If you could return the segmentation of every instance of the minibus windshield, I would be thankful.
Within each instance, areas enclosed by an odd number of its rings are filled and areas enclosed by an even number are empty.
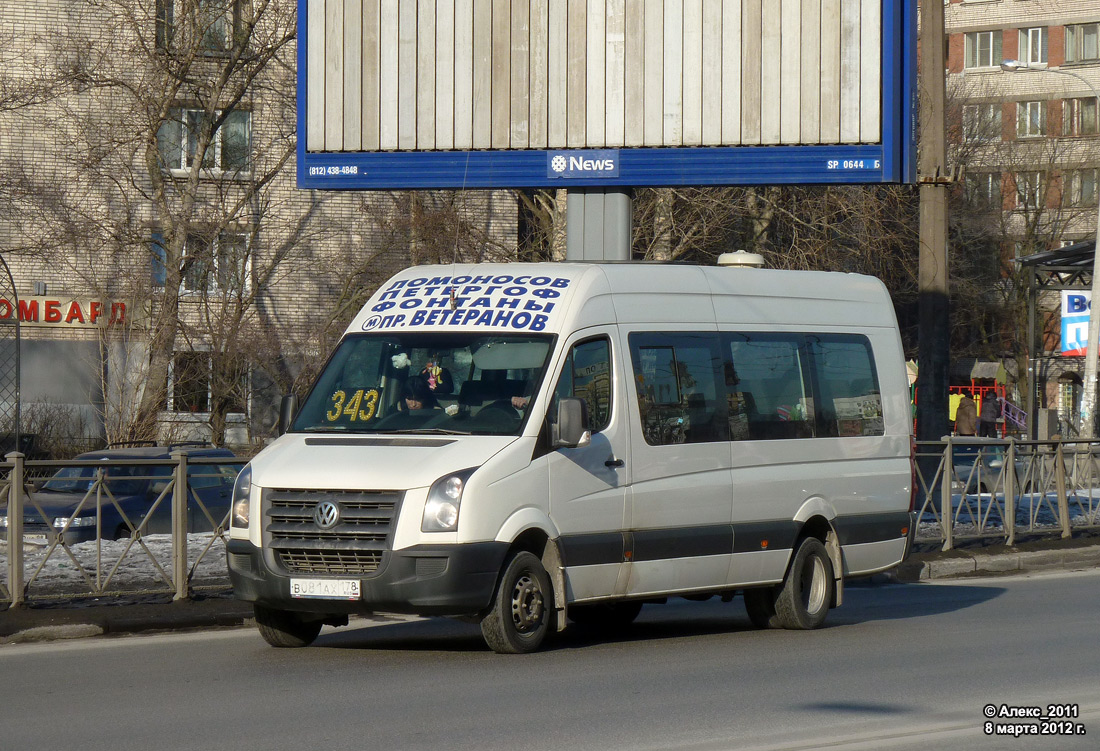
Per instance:
[[[410,333],[402,334],[366,334],[346,337],[333,354],[291,427],[294,432],[324,432],[519,435],[546,368],[554,337],[547,335],[496,335],[453,333],[440,334]]]

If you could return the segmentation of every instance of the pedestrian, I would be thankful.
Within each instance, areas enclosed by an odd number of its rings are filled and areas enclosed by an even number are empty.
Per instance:
[[[970,393],[966,393],[963,397],[958,406],[956,413],[956,420],[955,429],[956,435],[969,436],[973,436],[976,434],[977,420],[977,406]]]
[[[989,394],[982,398],[979,419],[979,435],[983,437],[997,438],[997,421],[1000,416],[999,396]]]

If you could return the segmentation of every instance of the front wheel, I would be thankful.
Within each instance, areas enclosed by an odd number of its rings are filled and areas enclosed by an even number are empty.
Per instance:
[[[259,605],[254,605],[255,618],[260,634],[269,645],[280,648],[298,648],[307,646],[315,640],[321,629],[321,621],[305,621],[297,613],[269,608]]]
[[[537,556],[522,550],[509,559],[500,578],[490,611],[481,621],[481,628],[484,639],[493,651],[503,654],[516,654],[533,652],[540,647],[549,629],[553,610],[553,593],[549,577]]]
[[[824,546],[819,539],[808,537],[801,542],[792,561],[789,571],[775,598],[776,622],[780,627],[799,630],[816,629],[823,624],[833,598],[835,584],[831,562]]]

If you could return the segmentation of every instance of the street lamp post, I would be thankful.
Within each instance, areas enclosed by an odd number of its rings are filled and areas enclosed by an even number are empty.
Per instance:
[[[1094,242],[1094,251],[1089,321],[1082,400],[1080,417],[1081,421],[1080,434],[1082,438],[1092,439],[1095,435],[1098,369],[1098,359],[1100,347],[1100,279],[1100,183],[1093,190],[1098,194],[1097,223],[1097,233]],[[1072,77],[1085,85],[1097,101],[1097,116],[1100,117],[1100,94],[1090,82],[1075,72],[1054,68],[1035,68],[1015,60],[1005,60],[1001,65],[1001,69],[1008,72],[1016,72],[1022,70],[1043,71]]]

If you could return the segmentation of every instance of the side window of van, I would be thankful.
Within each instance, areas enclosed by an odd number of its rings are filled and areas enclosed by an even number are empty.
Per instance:
[[[629,335],[634,379],[638,395],[643,435],[650,445],[724,441],[729,439],[729,425],[723,375],[723,364],[717,335],[709,333],[664,333],[636,332]]]
[[[808,347],[813,357],[818,411],[818,435],[829,436],[884,435],[884,428],[881,396],[869,340],[864,336],[823,334],[806,336]]]
[[[579,397],[586,400],[589,418],[590,428],[594,433],[603,430],[609,424],[611,415],[611,365],[609,340],[603,338],[581,342],[573,346],[568,354],[560,377],[555,389],[555,402],[562,397]]]
[[[758,440],[804,438],[814,437],[814,404],[810,382],[809,358],[799,334],[755,333],[723,333],[727,357],[725,379],[729,404],[730,433],[734,440]]]

